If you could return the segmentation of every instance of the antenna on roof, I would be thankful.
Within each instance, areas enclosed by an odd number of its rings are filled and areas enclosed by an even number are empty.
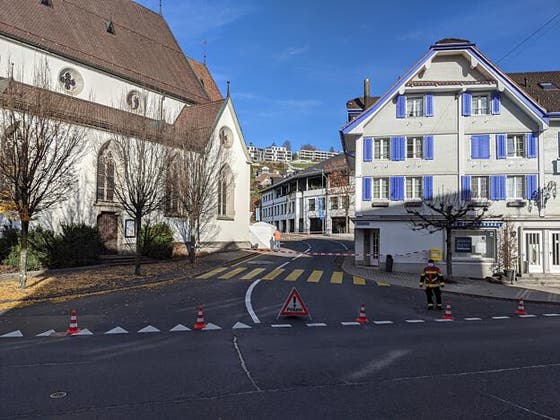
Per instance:
[[[203,53],[203,64],[206,65],[207,57],[207,40],[203,40],[203,48],[204,46]]]
[[[227,83],[226,97],[229,98],[230,96],[230,81],[225,82]]]
[[[159,13],[161,17],[162,15],[162,1],[164,0],[160,0],[159,3]]]

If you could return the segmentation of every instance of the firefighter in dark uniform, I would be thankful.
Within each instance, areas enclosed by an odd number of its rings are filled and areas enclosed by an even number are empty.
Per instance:
[[[435,264],[431,258],[426,266],[423,270],[420,277],[420,288],[425,287],[427,299],[427,308],[430,310],[434,309],[433,296],[435,293],[437,308],[438,310],[442,310],[441,290],[444,286],[444,280],[440,269]]]

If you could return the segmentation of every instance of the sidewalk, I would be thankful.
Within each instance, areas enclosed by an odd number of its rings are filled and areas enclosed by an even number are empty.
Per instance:
[[[560,288],[546,288],[542,286],[537,286],[539,290],[522,287],[506,284],[495,284],[482,280],[476,280],[464,278],[455,279],[455,283],[446,284],[444,289],[446,293],[452,293],[475,296],[509,300],[514,300],[523,299],[530,302],[553,303],[560,304]],[[373,267],[359,266],[354,265],[353,257],[346,257],[342,265],[342,270],[351,275],[359,276],[368,280],[386,283],[391,285],[419,289],[419,275],[409,273],[385,272]]]

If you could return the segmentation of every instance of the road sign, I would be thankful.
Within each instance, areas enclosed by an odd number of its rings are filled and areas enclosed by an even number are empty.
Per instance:
[[[307,316],[311,317],[308,310],[305,305],[301,297],[294,286],[289,294],[285,302],[282,306],[282,308],[277,318],[281,316]]]

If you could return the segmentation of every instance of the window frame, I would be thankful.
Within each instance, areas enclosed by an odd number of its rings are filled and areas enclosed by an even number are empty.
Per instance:
[[[404,197],[406,201],[417,201],[423,199],[423,176],[415,176],[413,177],[405,177],[405,197]],[[417,188],[418,195],[416,197],[414,193]],[[410,182],[410,191],[409,188],[409,180]],[[411,194],[409,196],[409,190]]]
[[[508,175],[506,178],[506,200],[517,200],[524,199],[526,195],[525,188],[525,177],[522,175]],[[513,186],[512,186],[514,194],[510,196],[510,179],[512,183],[513,181]],[[521,193],[520,195],[516,195],[520,188]]]
[[[424,141],[423,137],[413,136],[405,137],[406,159],[423,159],[424,155]],[[412,145],[412,156],[409,156],[409,141]]]
[[[378,138],[373,138],[373,160],[390,160],[391,152],[390,138],[386,137],[382,137]],[[386,148],[387,153],[382,155],[381,152]]]
[[[315,198],[308,198],[308,211],[312,212],[316,211],[317,205],[316,207],[316,202]]]
[[[388,201],[390,197],[390,184],[389,177],[377,177],[372,179],[372,200],[384,200]],[[376,195],[376,185],[378,186]],[[383,194],[381,194],[387,192],[385,197]]]
[[[480,201],[489,200],[490,192],[490,176],[471,176],[471,184],[470,188],[471,198],[472,201]],[[481,186],[479,181],[484,179],[486,183],[485,188],[485,195],[480,194]]]
[[[471,94],[471,115],[475,116],[490,115],[490,110],[491,100],[489,94]],[[486,100],[486,107],[484,108],[478,106],[478,102],[483,98],[487,99]]]
[[[515,158],[527,158],[527,140],[525,134],[508,134],[506,137],[506,156],[508,159]],[[509,142],[512,137],[514,153],[510,154],[510,149]],[[518,140],[521,147],[519,148]]]
[[[424,96],[406,96],[406,118],[416,118],[424,116]]]

